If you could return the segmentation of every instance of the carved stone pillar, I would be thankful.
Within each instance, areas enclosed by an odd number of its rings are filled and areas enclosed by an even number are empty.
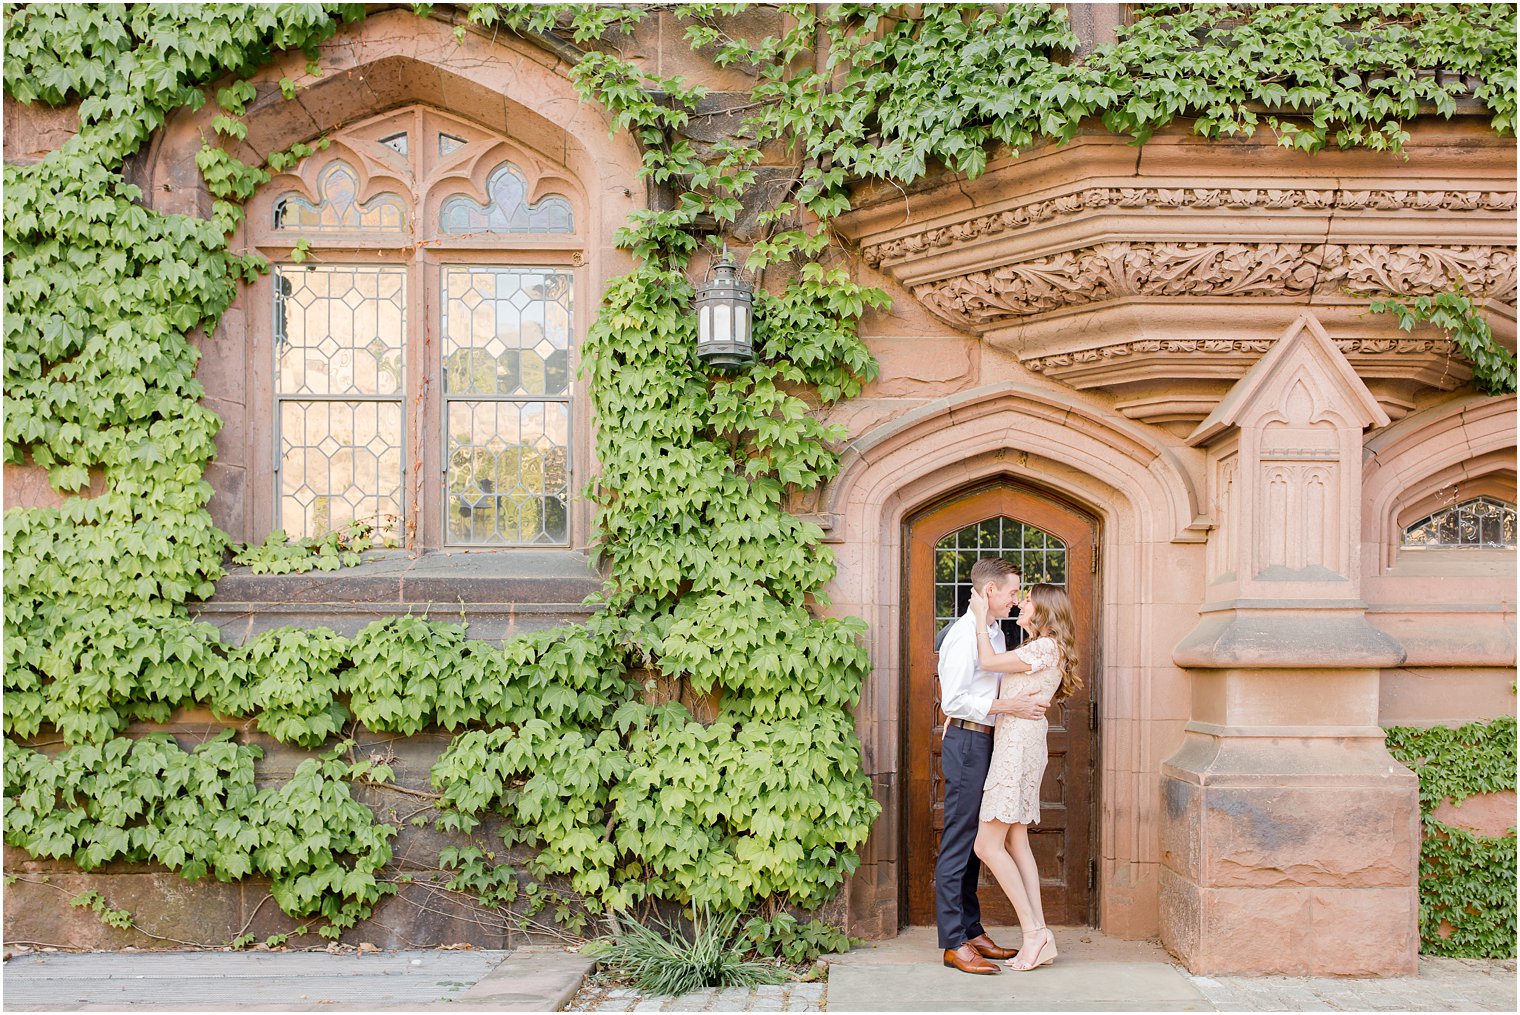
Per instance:
[[[1417,955],[1417,879],[1420,833],[1417,779],[1387,753],[1377,721],[1379,669],[1403,662],[1403,649],[1367,621],[1360,591],[1360,511],[1363,429],[1388,424],[1387,415],[1313,315],[1305,312],[1244,376],[1189,439],[1206,450],[1215,524],[1208,549],[1209,586],[1199,624],[1176,648],[1174,658],[1193,678],[1192,714],[1182,748],[1163,765],[1161,920],[1163,942],[1195,972],[1373,975],[1413,974]]]

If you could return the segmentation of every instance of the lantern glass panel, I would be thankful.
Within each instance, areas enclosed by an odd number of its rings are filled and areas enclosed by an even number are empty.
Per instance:
[[[717,303],[714,308],[713,319],[713,341],[721,343],[732,343],[733,337],[732,306],[725,300]]]

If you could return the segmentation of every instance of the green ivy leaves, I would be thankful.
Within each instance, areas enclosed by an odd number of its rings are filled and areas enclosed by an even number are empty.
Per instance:
[[[218,419],[201,405],[192,332],[209,331],[261,262],[226,250],[242,200],[321,141],[246,165],[209,141],[196,160],[214,200],[210,220],[151,212],[121,167],[177,108],[198,108],[217,81],[216,138],[242,141],[257,89],[243,78],[285,49],[314,50],[363,5],[26,5],[9,12],[5,88],[18,102],[79,103],[80,134],[36,165],[5,168],[5,461],[42,465],[57,491],[92,491],[57,508],[7,512],[5,523],[5,729],[25,738],[50,725],[74,746],[52,758],[6,741],[6,840],[36,856],[70,857],[85,870],[113,860],[155,861],[190,877],[267,875],[286,913],[324,918],[330,936],[368,915],[384,893],[392,830],[349,795],[350,780],[384,776],[326,754],[303,761],[287,784],[255,790],[254,749],[219,739],[186,753],[165,736],[113,740],[132,719],[159,721],[195,702],[254,720],[264,735],[316,750],[354,722],[406,736],[435,728],[458,733],[432,771],[441,829],[470,830],[490,811],[508,819],[507,838],[535,846],[534,873],[565,877],[592,910],[656,898],[740,910],[759,903],[819,906],[839,887],[877,815],[850,716],[868,669],[860,622],[813,615],[835,567],[821,530],[786,509],[836,475],[841,432],[818,422],[817,407],[856,396],[877,370],[855,327],[887,298],[830,264],[829,220],[847,210],[852,179],[915,180],[934,162],[974,176],[996,148],[1071,139],[1091,116],[1139,140],[1182,117],[1209,138],[1272,129],[1284,145],[1400,148],[1404,123],[1426,103],[1447,116],[1469,84],[1501,133],[1514,130],[1513,9],[1507,5],[1152,5],[1111,45],[1079,60],[1062,11],[1045,4],[933,5],[908,18],[888,7],[785,5],[786,31],[759,41],[729,37],[726,4],[679,7],[690,43],[756,75],[755,110],[736,137],[704,151],[680,136],[706,90],[594,49],[572,70],[578,89],[644,148],[643,176],[674,191],[670,207],[636,213],[618,235],[640,266],[611,284],[584,348],[598,428],[598,551],[611,576],[591,623],[484,646],[455,627],[407,617],[372,623],[350,640],[325,630],[273,630],[235,649],[189,618],[183,603],[211,595],[227,543],[206,512]],[[793,189],[758,220],[771,231],[750,248],[749,271],[780,265],[786,282],[756,293],[757,363],[732,378],[712,379],[696,364],[687,267],[701,231],[735,221],[766,146],[795,157]],[[642,18],[638,6],[471,4],[469,24],[600,42]],[[1390,310],[1446,326],[1489,390],[1514,390],[1514,368],[1459,293]],[[1503,847],[1439,827],[1429,869],[1490,906]],[[333,568],[355,560],[362,534],[291,545],[277,538],[238,556],[260,574]],[[703,726],[680,705],[649,706],[625,676],[634,663],[721,698],[719,720]],[[439,858],[488,905],[514,901],[516,872],[469,848]],[[747,926],[750,940],[791,957],[838,943],[822,928],[780,918]],[[1489,939],[1442,894],[1423,919],[1454,921],[1453,949]]]
[[[210,875],[227,882],[257,873],[270,877],[275,900],[288,915],[324,917],[323,935],[333,937],[368,915],[381,896],[395,890],[375,877],[391,856],[389,841],[395,829],[376,823],[370,809],[352,798],[347,781],[366,771],[338,760],[338,750],[301,763],[288,784],[257,791],[254,784],[254,764],[260,749],[231,743],[230,731],[186,753],[165,734],[74,747],[53,757],[5,741],[5,841],[35,856],[68,857],[86,872],[108,861],[154,861],[192,880]]]
[[[1402,330],[1409,331],[1417,324],[1429,323],[1443,329],[1456,348],[1473,366],[1474,383],[1487,394],[1514,394],[1517,389],[1517,356],[1495,342],[1490,326],[1473,300],[1459,286],[1449,291],[1408,300],[1376,300],[1369,305],[1373,313],[1394,313]]]
[[[1516,936],[1516,830],[1512,826],[1505,836],[1485,837],[1434,819],[1430,814],[1446,799],[1456,803],[1478,794],[1512,791],[1516,788],[1516,718],[1504,715],[1490,722],[1472,722],[1459,727],[1390,727],[1386,735],[1390,753],[1418,774],[1424,835],[1420,863],[1420,929],[1424,953],[1462,957],[1514,958]]]

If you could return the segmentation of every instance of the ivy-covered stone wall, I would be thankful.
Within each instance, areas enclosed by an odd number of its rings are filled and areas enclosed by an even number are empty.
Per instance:
[[[975,177],[994,151],[1068,139],[1091,124],[1139,140],[1178,124],[1209,139],[1266,129],[1303,152],[1331,144],[1397,152],[1417,115],[1450,115],[1457,100],[1482,103],[1496,132],[1514,131],[1513,7],[1471,4],[1412,15],[1375,5],[1160,6],[1088,56],[1056,7],[1029,5],[835,10],[788,4],[758,23],[721,4],[676,9],[422,4],[417,16],[453,24],[460,39],[517,32],[576,60],[564,71],[644,152],[643,174],[655,197],[619,234],[637,267],[607,286],[583,350],[597,431],[596,546],[608,579],[588,622],[486,645],[451,625],[408,616],[375,622],[352,635],[285,627],[233,645],[190,614],[235,558],[207,510],[219,419],[203,405],[195,345],[267,262],[228,247],[246,201],[268,179],[321,147],[317,136],[248,164],[236,157],[251,104],[299,99],[293,78],[262,94],[247,79],[279,55],[303,50],[321,75],[320,46],[365,18],[364,5],[30,5],[7,12],[6,106],[59,107],[57,134],[15,142],[41,158],[6,165],[6,485],[46,477],[51,491],[5,515],[5,830],[9,875],[35,900],[20,939],[60,932],[72,943],[242,944],[304,932],[371,940],[365,921],[387,905],[396,941],[471,936],[502,943],[523,929],[573,936],[660,902],[753,912],[769,920],[788,908],[840,916],[839,894],[878,815],[851,715],[870,667],[859,620],[824,617],[819,606],[836,565],[819,528],[788,509],[837,475],[841,432],[820,422],[818,409],[856,397],[879,372],[856,327],[886,296],[860,283],[831,228],[862,179],[909,185],[936,166]],[[741,216],[755,233],[746,268],[770,273],[756,303],[757,363],[733,376],[713,376],[696,363],[687,269],[708,238],[731,234]],[[197,160],[206,198],[200,215],[159,214],[136,183],[150,139],[178,109],[219,107]],[[753,104],[729,135],[699,149],[684,135],[708,88],[625,52],[631,22],[661,16],[684,68],[699,54],[714,79],[747,81]],[[1513,390],[1513,364],[1456,296],[1405,312],[1441,319],[1492,388]],[[240,551],[240,562],[291,571],[346,563],[337,537]],[[779,151],[793,174],[764,202],[755,187]],[[697,715],[682,700],[717,693],[716,713]],[[1232,18],[1235,36],[1211,35],[1212,21]],[[148,914],[149,899],[185,900]]]

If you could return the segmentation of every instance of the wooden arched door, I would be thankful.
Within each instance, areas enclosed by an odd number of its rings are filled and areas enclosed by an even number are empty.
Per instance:
[[[911,926],[935,923],[934,870],[943,823],[943,784],[939,760],[943,715],[938,706],[936,635],[965,609],[970,594],[969,569],[979,556],[1003,555],[1021,567],[1025,586],[1043,581],[1066,586],[1074,604],[1084,684],[1081,691],[1049,710],[1049,762],[1041,788],[1041,823],[1032,829],[1031,842],[1042,875],[1042,903],[1050,924],[1089,924],[1096,909],[1095,833],[1098,644],[1096,639],[1097,531],[1093,518],[1054,498],[1022,486],[1002,483],[961,494],[915,515],[907,524],[906,698],[904,702],[906,794],[906,919]],[[984,868],[980,897],[984,925],[1007,926],[1017,922],[1009,902]],[[1023,634],[1011,621],[1004,622],[1010,648]]]

